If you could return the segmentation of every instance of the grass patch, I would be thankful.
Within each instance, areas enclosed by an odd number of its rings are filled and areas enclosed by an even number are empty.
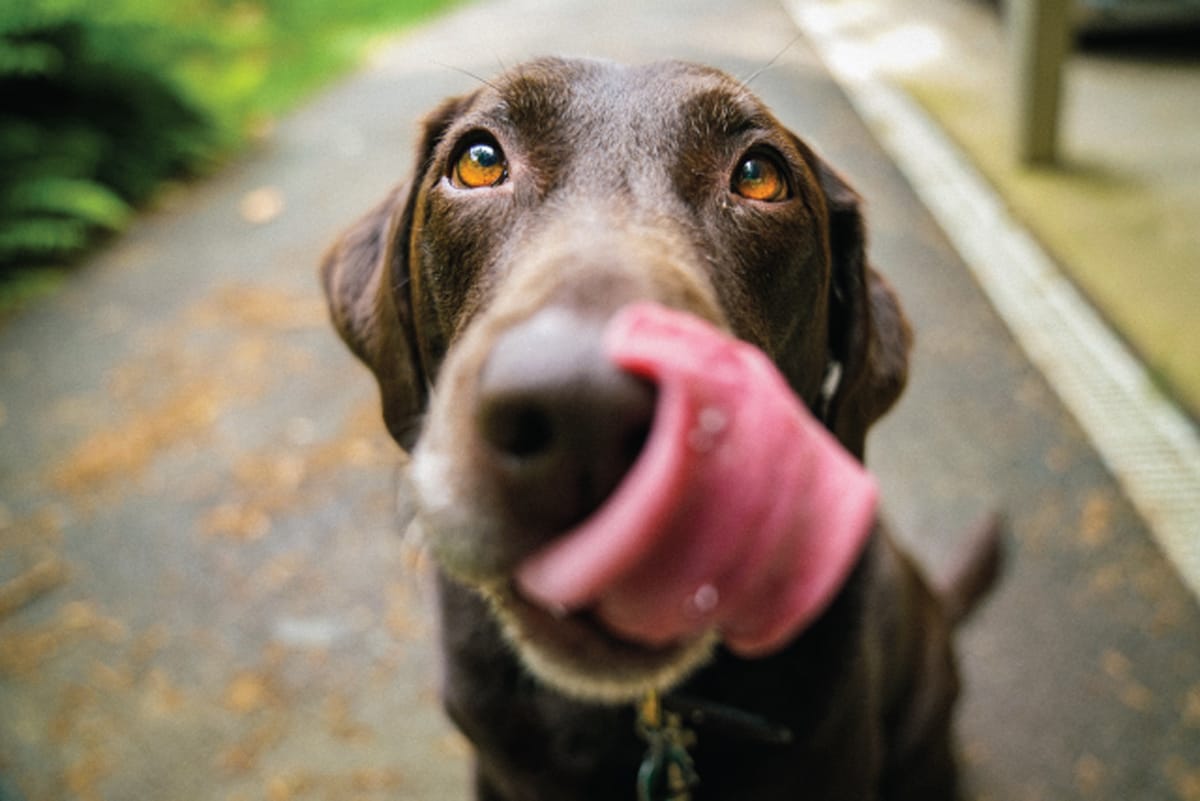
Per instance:
[[[224,132],[236,141],[274,116],[289,109],[315,89],[356,64],[371,41],[444,9],[455,0],[302,0],[206,0],[189,3],[165,0],[124,0],[138,7],[152,9],[148,15],[170,31],[191,30],[205,43],[172,65],[180,82],[203,108],[211,110],[221,123]]]

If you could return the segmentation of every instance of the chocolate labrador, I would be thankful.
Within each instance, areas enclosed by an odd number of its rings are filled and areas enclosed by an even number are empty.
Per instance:
[[[927,582],[878,526],[849,577],[820,617],[784,647],[762,658],[741,658],[712,638],[650,644],[623,639],[586,610],[541,610],[523,599],[510,578],[521,560],[601,508],[638,456],[653,423],[655,388],[615,368],[603,356],[600,337],[608,319],[632,302],[649,301],[699,317],[766,353],[799,400],[860,461],[868,428],[896,402],[905,384],[911,334],[892,287],[866,262],[860,201],[848,184],[739,82],[716,70],[680,62],[628,67],[595,61],[544,59],[511,69],[467,96],[447,100],[426,118],[412,177],[345,233],[324,258],[321,272],[336,329],[378,380],[387,430],[412,456],[409,475],[416,526],[437,563],[445,707],[476,750],[476,797],[482,801],[610,801],[640,797],[777,800],[952,799],[957,791],[951,732],[958,683],[951,641],[953,627],[985,591],[997,564],[996,527],[985,527],[952,576]],[[671,738],[648,736],[659,763],[648,762],[635,702],[649,686],[663,688],[661,712],[673,725]],[[664,754],[700,781],[646,790]]]

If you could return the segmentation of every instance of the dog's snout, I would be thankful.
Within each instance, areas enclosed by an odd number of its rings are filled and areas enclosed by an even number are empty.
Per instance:
[[[493,345],[481,373],[478,391],[477,430],[508,515],[525,529],[548,535],[562,531],[581,521],[602,504],[635,461],[651,428],[656,395],[652,386],[616,368],[604,356],[601,345],[602,323],[576,315],[572,310],[552,307],[504,332]]]

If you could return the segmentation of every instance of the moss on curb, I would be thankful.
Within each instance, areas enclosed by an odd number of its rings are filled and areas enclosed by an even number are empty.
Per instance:
[[[1196,311],[1200,296],[1200,235],[1185,211],[1171,204],[1163,193],[1098,161],[1088,162],[1086,154],[1069,157],[1061,167],[1034,169],[1020,166],[1013,157],[1013,132],[996,99],[965,88],[941,85],[929,80],[905,80],[902,87],[935,118],[999,192],[1015,215],[1042,243],[1084,293],[1147,364],[1150,375],[1195,417],[1200,417],[1200,315]]]

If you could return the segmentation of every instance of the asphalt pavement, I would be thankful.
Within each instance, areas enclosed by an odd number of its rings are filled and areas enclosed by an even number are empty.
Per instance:
[[[402,457],[383,432],[373,380],[337,340],[327,322],[314,271],[323,247],[407,172],[420,115],[439,101],[528,56],[559,53],[642,61],[671,57],[706,62],[753,78],[752,85],[786,122],[845,172],[867,200],[872,259],[895,283],[919,336],[909,391],[868,443],[868,463],[881,479],[887,512],[920,560],[937,566],[977,517],[998,508],[1010,518],[1009,565],[1002,585],[960,637],[966,685],[959,726],[971,800],[1200,800],[1200,611],[1053,392],[1016,346],[941,232],[858,119],[782,9],[773,0],[636,2],[488,0],[458,10],[383,47],[366,68],[283,121],[261,148],[207,182],[175,192],[51,297],[0,328],[0,801],[115,800],[457,799],[467,796],[468,750],[440,713],[422,557],[403,543],[393,516]]]

